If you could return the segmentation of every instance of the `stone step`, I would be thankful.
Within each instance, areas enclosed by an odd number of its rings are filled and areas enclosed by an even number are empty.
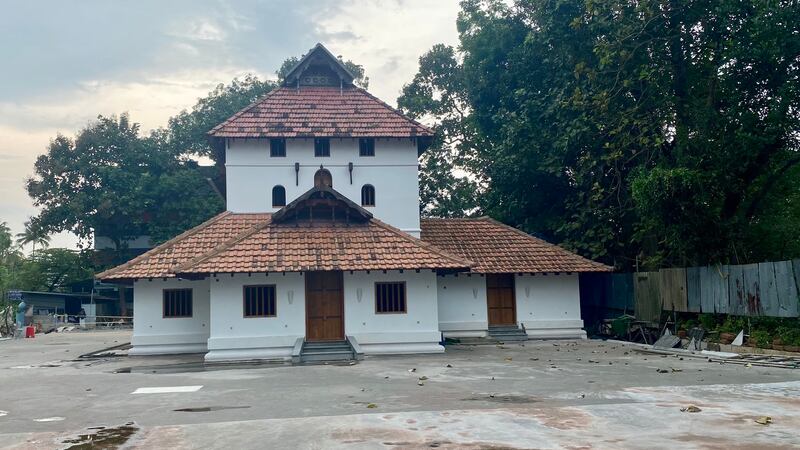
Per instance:
[[[344,351],[320,351],[304,352],[301,356],[301,362],[315,362],[338,361],[346,361],[354,359],[352,350],[348,350]]]
[[[304,342],[302,348],[300,355],[300,362],[346,361],[355,359],[353,349],[347,341],[324,341],[322,342]]]

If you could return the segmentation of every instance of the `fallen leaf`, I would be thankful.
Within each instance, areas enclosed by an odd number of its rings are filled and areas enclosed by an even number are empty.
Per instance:
[[[762,425],[768,425],[772,423],[772,418],[768,416],[763,416],[756,419],[755,418],[755,422]]]

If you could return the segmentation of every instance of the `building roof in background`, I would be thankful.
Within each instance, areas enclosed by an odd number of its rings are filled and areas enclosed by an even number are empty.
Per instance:
[[[283,137],[307,138],[314,137],[388,137],[401,138],[430,137],[434,135],[431,129],[409,118],[363,89],[355,87],[303,86],[299,88],[281,86],[273,90],[256,102],[236,114],[210,131],[211,136],[219,138],[250,138]]]
[[[564,272],[611,272],[611,267],[589,260],[569,251],[487,217],[474,219],[442,219],[422,218],[421,223],[421,239],[438,247],[472,261],[471,271],[475,273],[541,273]]]

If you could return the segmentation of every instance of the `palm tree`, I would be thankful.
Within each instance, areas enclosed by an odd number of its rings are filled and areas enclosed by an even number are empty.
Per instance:
[[[37,244],[44,248],[48,247],[50,242],[50,237],[45,229],[33,218],[31,218],[25,222],[25,231],[16,235],[17,239],[16,241],[19,246],[23,246],[28,244],[32,244],[32,254],[35,253]]]

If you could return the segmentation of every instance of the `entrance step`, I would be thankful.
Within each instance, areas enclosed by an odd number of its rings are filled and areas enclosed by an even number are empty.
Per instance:
[[[304,363],[311,362],[348,361],[355,359],[354,349],[346,339],[341,341],[307,342],[303,343],[300,355],[300,362]]]
[[[488,329],[488,334],[490,338],[500,341],[523,341],[528,340],[527,333],[523,330],[516,326],[490,326]]]

